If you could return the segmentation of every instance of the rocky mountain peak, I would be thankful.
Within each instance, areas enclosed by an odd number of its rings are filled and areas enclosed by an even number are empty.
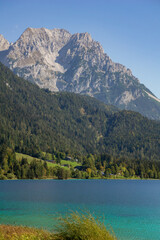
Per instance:
[[[77,33],[72,35],[72,39],[73,39],[78,42],[79,41],[80,42],[84,42],[88,43],[93,41],[91,35],[89,33],[85,32],[86,33]]]
[[[4,36],[0,34],[0,51],[3,51],[8,49],[10,45],[10,43],[3,37]]]
[[[71,34],[69,32],[62,29],[55,29],[51,30],[44,28],[27,28],[20,37],[14,45],[15,46],[21,47],[21,44],[26,45],[24,46],[25,48],[27,44],[28,46],[33,48],[31,49],[38,49],[42,47],[47,49],[53,52],[53,51],[57,51],[57,47],[60,48],[62,48],[64,44],[66,44],[70,38]],[[28,50],[27,48],[24,50]]]
[[[72,35],[70,40],[72,44],[72,45],[76,45],[81,47],[82,49],[83,47],[88,49],[85,50],[90,50],[90,48],[96,48],[94,49],[98,48],[98,50],[103,52],[104,53],[102,46],[100,45],[101,44],[93,40],[90,34],[86,32],[87,33],[77,33]]]

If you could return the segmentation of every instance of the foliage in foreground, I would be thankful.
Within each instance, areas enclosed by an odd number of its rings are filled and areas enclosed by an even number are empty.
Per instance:
[[[5,225],[0,225],[0,240],[54,240],[54,238],[53,234],[49,233],[50,232],[45,232],[45,231],[32,228],[26,227],[17,226]]]
[[[0,225],[0,240],[115,240],[116,238],[109,233],[106,229],[103,223],[102,223],[94,218],[89,214],[87,215],[83,214],[81,215],[76,212],[72,214],[65,218],[60,219],[60,222],[57,228],[57,232],[55,233],[50,233],[45,231],[27,227],[14,226],[6,225]]]
[[[113,240],[117,238],[115,237],[113,237],[106,229],[106,228],[103,223],[102,223],[98,220],[95,219],[92,215],[88,214],[79,214],[76,212],[77,213],[73,213],[66,218],[62,218],[58,227],[58,233],[57,240]]]

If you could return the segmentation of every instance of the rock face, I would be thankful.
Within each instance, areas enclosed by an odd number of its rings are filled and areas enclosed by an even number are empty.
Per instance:
[[[84,94],[92,96],[108,104],[112,104],[122,109],[128,109],[137,111],[146,116],[153,119],[160,119],[160,105],[159,101],[144,85],[140,84],[139,80],[133,76],[131,70],[120,64],[112,62],[108,55],[104,53],[102,46],[97,42],[93,40],[90,34],[86,33],[78,33],[71,35],[68,31],[61,29],[56,29],[50,30],[43,28],[38,29],[28,28],[14,44],[10,45],[4,38],[0,37],[0,61],[7,66],[17,74],[27,80],[37,84],[40,88],[46,88],[52,91],[66,91]]]
[[[8,49],[10,45],[8,41],[3,37],[4,36],[0,34],[0,51],[2,51]]]

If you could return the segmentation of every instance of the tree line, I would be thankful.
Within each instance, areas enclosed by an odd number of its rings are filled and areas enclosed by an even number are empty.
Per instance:
[[[17,161],[15,151],[11,149],[4,145],[0,146],[0,147],[0,179],[4,180],[7,179],[43,179],[47,178],[56,179],[61,179],[76,178],[80,179],[99,178],[137,178],[141,179],[146,178],[156,179],[160,179],[160,162],[156,161],[135,160],[122,157],[117,157],[106,154],[95,155],[89,154],[85,156],[79,156],[78,159],[81,165],[76,167],[70,166],[67,168],[61,166],[61,158],[64,158],[66,155],[58,152],[58,153],[54,155],[54,159],[58,165],[52,167],[47,165],[47,161],[43,160],[38,160],[34,159],[29,163],[26,158],[21,158],[23,159]]]

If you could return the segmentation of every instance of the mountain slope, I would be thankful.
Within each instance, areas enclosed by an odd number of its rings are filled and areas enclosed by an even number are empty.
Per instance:
[[[160,123],[149,120],[143,117],[138,113],[127,111],[118,111],[115,107],[107,106],[93,98],[71,93],[58,93],[54,94],[46,91],[16,76],[7,68],[0,63],[0,144],[5,142],[10,146],[21,152],[33,155],[37,152],[42,151],[48,152],[61,151],[80,154],[93,153],[102,153],[119,154],[123,156],[127,156],[139,158],[144,157],[147,159],[159,159],[160,143]]]
[[[122,65],[112,62],[108,55],[104,53],[102,46],[91,38],[90,34],[86,33],[77,33],[72,35],[64,29],[54,29],[50,30],[43,28],[38,29],[28,28],[25,31],[16,42],[8,47],[8,49],[1,49],[1,41],[0,44],[0,61],[14,71],[17,75],[37,84],[39,87],[48,89],[55,92],[60,91],[65,91],[79,93],[95,97],[107,104],[111,104],[123,109],[128,109],[136,111],[152,119],[160,119],[160,100],[155,97],[152,92],[139,82],[137,78],[133,76],[131,71]]]

